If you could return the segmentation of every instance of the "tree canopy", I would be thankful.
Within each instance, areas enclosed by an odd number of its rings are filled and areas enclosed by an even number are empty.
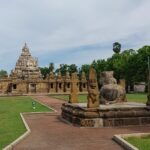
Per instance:
[[[70,74],[77,71],[80,76],[82,72],[85,72],[87,78],[88,78],[90,66],[92,65],[96,70],[97,72],[98,78],[100,77],[100,73],[103,71],[109,71],[113,70],[114,71],[114,75],[117,80],[121,79],[125,79],[127,84],[130,85],[132,85],[137,82],[147,82],[148,66],[148,56],[150,56],[150,46],[145,46],[137,50],[130,49],[122,51],[123,52],[118,53],[115,52],[111,57],[105,60],[106,59],[92,60],[94,61],[90,64],[83,64],[78,70],[78,67],[74,64],[69,65],[67,64],[61,64],[59,68],[58,68],[54,71],[54,65],[55,64],[51,63],[49,68],[41,68],[42,73],[44,76],[51,71],[52,69],[55,73],[61,72],[62,75],[65,75],[68,71]],[[120,47],[121,49],[121,44]]]
[[[0,70],[0,79],[3,78],[7,77],[8,75],[7,71],[3,70]]]

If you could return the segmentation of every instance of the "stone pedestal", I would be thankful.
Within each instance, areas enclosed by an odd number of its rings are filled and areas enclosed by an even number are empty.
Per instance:
[[[150,107],[146,106],[145,104],[139,103],[127,102],[123,102],[125,103],[119,103],[107,105],[100,105],[99,108],[87,108],[85,103],[83,104],[68,104],[66,103],[62,105],[62,117],[66,120],[70,122],[75,125],[78,125],[84,127],[112,127],[119,126],[146,125],[150,125]]]

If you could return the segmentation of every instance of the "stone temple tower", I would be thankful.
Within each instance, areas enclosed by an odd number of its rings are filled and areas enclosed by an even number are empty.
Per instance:
[[[40,70],[38,66],[38,62],[37,58],[34,58],[32,57],[28,47],[26,43],[25,44],[22,49],[22,52],[17,62],[14,70],[12,70],[10,76],[14,78],[27,79],[37,79],[42,77]]]

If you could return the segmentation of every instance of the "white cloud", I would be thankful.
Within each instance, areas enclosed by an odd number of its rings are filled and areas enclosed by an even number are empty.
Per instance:
[[[76,0],[74,1],[68,0],[15,0],[11,1],[7,0],[4,1],[0,0],[0,16],[1,20],[0,27],[0,43],[1,47],[0,54],[0,68],[9,69],[13,67],[20,53],[22,44],[26,41],[29,45],[34,56],[44,57],[38,59],[42,59],[41,65],[46,64],[43,59],[54,52],[60,52],[64,51],[61,61],[65,62],[69,62],[69,57],[66,61],[65,56],[67,52],[70,54],[71,49],[82,46],[98,44],[99,45],[109,45],[106,47],[110,47],[114,41],[120,41],[125,49],[131,46],[131,48],[143,46],[145,44],[150,44],[149,40],[150,38],[150,32],[149,28],[150,24],[149,10],[150,4],[150,0],[112,0],[114,1],[106,0]],[[100,48],[92,52],[79,50],[71,57],[78,57],[79,59],[78,63],[92,62],[90,60],[111,56],[112,52],[111,48],[107,49]],[[59,57],[58,59],[56,54],[54,60],[58,63]]]

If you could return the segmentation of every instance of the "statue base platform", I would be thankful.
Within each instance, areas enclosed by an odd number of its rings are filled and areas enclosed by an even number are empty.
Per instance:
[[[61,110],[62,108],[62,118],[68,121],[74,125],[78,125],[82,127],[111,127],[124,126],[146,125],[150,125],[150,107],[142,103],[129,102],[126,102],[122,103],[118,103],[106,105],[100,105],[99,108],[87,108],[87,104],[85,103],[73,103],[75,104],[65,103],[63,104]]]

